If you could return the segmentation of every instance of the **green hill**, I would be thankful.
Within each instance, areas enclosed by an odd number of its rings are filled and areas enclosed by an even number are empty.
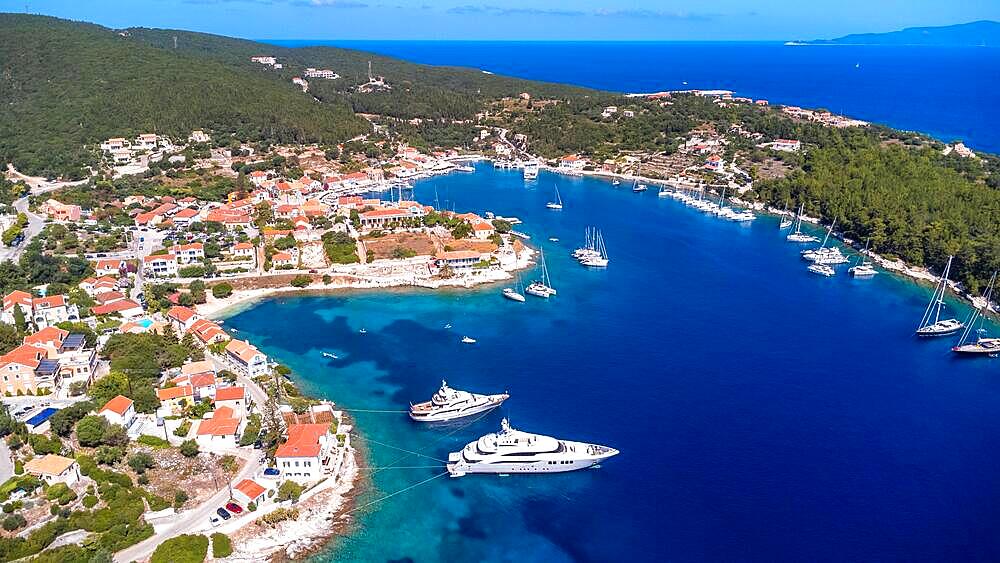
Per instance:
[[[83,147],[112,136],[129,136],[147,131],[186,138],[192,129],[201,128],[231,132],[244,139],[267,139],[282,142],[338,142],[368,130],[368,125],[354,114],[346,99],[329,97],[321,105],[288,82],[256,74],[195,53],[162,49],[96,25],[37,16],[0,13],[0,100],[0,162],[13,162],[25,173],[74,178],[83,176],[85,167],[95,161],[95,153]]]

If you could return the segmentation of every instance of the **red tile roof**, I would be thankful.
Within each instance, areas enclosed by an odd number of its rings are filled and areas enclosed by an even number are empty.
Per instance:
[[[123,416],[125,413],[133,404],[132,400],[122,395],[118,395],[109,401],[100,409],[99,413],[106,411],[110,411]]]
[[[159,400],[164,401],[184,397],[188,397],[193,396],[193,388],[189,385],[180,385],[174,387],[156,390],[156,394]]]
[[[215,400],[218,401],[239,400],[245,398],[245,388],[242,386],[233,386],[231,387],[224,387],[216,390]]]
[[[319,439],[329,432],[329,426],[324,424],[293,424],[288,426],[287,433],[288,438],[285,443],[279,445],[275,453],[275,458],[290,457],[317,457],[321,449]]]
[[[234,488],[244,494],[252,501],[254,501],[266,492],[266,489],[254,481],[249,479],[244,479],[236,485]]]

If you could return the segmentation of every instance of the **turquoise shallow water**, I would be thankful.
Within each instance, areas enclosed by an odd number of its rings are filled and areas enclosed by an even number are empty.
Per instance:
[[[710,218],[654,193],[634,194],[599,180],[543,175],[527,185],[518,174],[480,166],[478,174],[455,174],[419,182],[415,197],[459,209],[519,216],[536,244],[544,246],[558,297],[518,304],[500,298],[498,285],[467,291],[370,291],[269,299],[226,320],[292,370],[307,392],[336,400],[345,408],[403,410],[409,401],[427,400],[443,377],[455,386],[483,392],[511,391],[506,407],[468,427],[418,427],[401,414],[356,413],[371,465],[434,466],[378,471],[360,504],[440,474],[440,462],[402,454],[380,442],[438,458],[495,428],[504,414],[522,429],[610,445],[623,451],[600,469],[564,475],[438,478],[359,514],[353,532],[313,558],[318,561],[440,561],[943,560],[1000,558],[997,463],[1000,439],[1000,360],[959,360],[947,352],[952,340],[920,341],[911,336],[930,290],[886,274],[864,282],[840,274],[830,280],[807,273],[795,247],[779,236],[773,218],[742,226]],[[568,255],[589,224],[602,227],[612,261],[606,272],[582,269]],[[557,183],[566,206],[560,213],[544,209]],[[474,347],[458,343],[464,333],[479,339]],[[321,351],[337,352],[339,360],[322,358]]]

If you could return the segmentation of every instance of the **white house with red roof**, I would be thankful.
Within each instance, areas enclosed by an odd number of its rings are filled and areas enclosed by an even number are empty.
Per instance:
[[[119,289],[118,281],[114,277],[108,276],[103,276],[98,278],[92,277],[86,278],[79,283],[79,287],[86,293],[92,297],[100,293],[111,291],[115,291]]]
[[[172,307],[167,311],[166,316],[177,333],[182,334],[187,332],[201,317],[191,308],[184,306],[177,305]]]
[[[245,375],[252,378],[262,375],[266,375],[269,371],[267,356],[261,352],[247,341],[233,339],[227,345],[225,349],[227,357],[236,368]]]
[[[122,426],[126,429],[130,427],[135,420],[136,416],[136,412],[134,406],[134,402],[130,399],[122,395],[118,395],[109,401],[98,411],[98,415],[102,416],[111,424],[117,424]]]
[[[188,331],[204,346],[229,340],[230,336],[215,323],[206,319],[199,319],[193,323]]]
[[[484,221],[473,224],[472,228],[475,238],[482,240],[487,240],[494,235],[496,231],[490,223]]]
[[[331,461],[336,439],[331,432],[329,424],[290,424],[287,429],[287,440],[276,448],[275,457],[276,468],[281,472],[282,477],[301,483],[317,481],[333,469]]]
[[[586,160],[576,155],[566,155],[559,160],[559,169],[582,170],[586,164]]]
[[[251,503],[259,507],[262,503],[266,501],[266,494],[268,489],[259,483],[251,479],[243,479],[233,487],[232,493],[233,499],[246,508]]]
[[[230,407],[218,407],[199,422],[195,439],[201,448],[211,451],[232,449],[238,447],[238,437],[245,426],[245,419],[236,415]]]
[[[720,156],[713,154],[706,159],[704,166],[707,169],[714,172],[720,172],[724,170],[724,162]]]
[[[232,409],[234,413],[242,417],[247,416],[248,406],[248,398],[245,387],[241,386],[229,386],[215,388],[214,401],[216,408],[223,407],[228,407]]]
[[[162,255],[150,255],[143,258],[144,271],[148,275],[155,277],[176,277],[178,274],[178,264],[177,257],[172,254],[164,254]]]

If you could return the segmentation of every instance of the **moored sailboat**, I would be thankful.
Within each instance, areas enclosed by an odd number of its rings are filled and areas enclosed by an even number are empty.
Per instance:
[[[794,231],[786,236],[786,240],[790,242],[805,243],[816,242],[818,239],[814,236],[805,234],[801,232],[802,215],[804,204],[800,204],[800,209],[796,215],[794,223],[795,227]]]
[[[551,201],[546,204],[547,209],[560,210],[563,208],[563,205],[559,191],[557,186],[555,186],[555,201]]]
[[[524,292],[527,294],[543,298],[547,298],[557,293],[555,289],[552,287],[544,257],[544,253],[540,249],[540,259],[542,271],[542,276],[540,280],[537,280],[528,285]]]
[[[866,242],[865,248],[859,256],[857,263],[847,271],[854,277],[871,277],[878,274],[871,261],[867,259],[867,253],[870,241],[870,237]]]
[[[1000,337],[986,337],[986,316],[983,309],[988,309],[996,281],[997,273],[995,271],[983,296],[985,305],[974,309],[966,323],[965,328],[957,344],[952,347],[952,352],[965,355],[986,355],[992,357],[1000,356]]]
[[[943,299],[947,288],[947,281],[953,259],[950,255],[948,261],[937,284],[933,295],[928,305],[915,334],[923,337],[942,336],[954,334],[963,328],[964,324],[955,318],[941,320],[941,312],[945,304]]]

